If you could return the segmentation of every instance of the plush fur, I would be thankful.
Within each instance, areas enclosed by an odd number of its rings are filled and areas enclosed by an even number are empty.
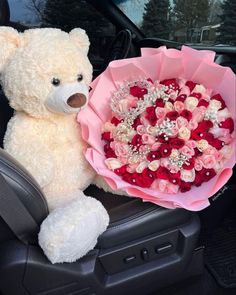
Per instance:
[[[97,238],[106,228],[109,222],[108,214],[100,202],[90,197],[85,197],[82,191],[93,181],[95,174],[83,155],[83,151],[86,146],[81,137],[80,128],[75,119],[78,111],[87,104],[88,96],[88,87],[92,78],[92,67],[87,57],[89,41],[85,32],[80,29],[75,29],[68,34],[58,29],[35,29],[26,31],[21,34],[9,27],[0,27],[0,60],[1,82],[4,91],[9,100],[10,104],[16,111],[8,126],[4,141],[4,148],[23,165],[36,179],[44,192],[51,213],[42,224],[39,236],[39,243],[47,256],[52,263],[65,262],[72,262],[86,254],[96,244]],[[86,103],[80,106],[71,106],[68,102],[70,97],[78,93],[86,98]],[[53,78],[61,80],[59,85],[52,85]],[[77,81],[78,75],[83,75],[83,80]]]

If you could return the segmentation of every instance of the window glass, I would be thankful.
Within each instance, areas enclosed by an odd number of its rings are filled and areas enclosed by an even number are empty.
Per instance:
[[[116,5],[142,30],[147,37],[156,37],[175,41],[183,43],[192,44],[213,45],[236,46],[236,36],[235,32],[236,22],[236,0],[113,0]]]
[[[102,61],[104,58],[110,43],[115,34],[115,27],[105,18],[91,5],[85,0],[9,0],[11,16],[11,21],[23,24],[32,27],[52,27],[61,28],[62,30],[69,31],[76,27],[79,27],[85,29],[90,39],[91,45],[89,55],[91,60]]]

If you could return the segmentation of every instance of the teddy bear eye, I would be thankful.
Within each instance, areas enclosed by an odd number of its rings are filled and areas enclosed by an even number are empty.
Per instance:
[[[57,78],[53,78],[51,82],[54,86],[59,86],[61,81]]]
[[[83,80],[83,75],[81,74],[80,73],[77,77],[77,81],[80,82]]]

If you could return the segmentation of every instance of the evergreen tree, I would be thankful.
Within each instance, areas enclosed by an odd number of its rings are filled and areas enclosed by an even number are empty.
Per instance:
[[[175,0],[173,1],[174,5],[173,10],[174,19],[175,17],[176,28],[182,28],[186,30],[186,41],[191,41],[191,38],[193,33],[193,29],[197,28],[208,23],[209,10],[210,10],[209,0]]]
[[[219,29],[219,34],[218,41],[224,44],[235,45],[236,45],[236,1],[234,0],[225,0],[221,5],[222,11],[222,15],[220,15],[221,21],[221,25]]]
[[[90,38],[91,37],[95,36],[99,33],[105,28],[103,27],[109,27],[109,23],[101,14],[96,11],[94,7],[84,0],[66,0],[46,0],[46,2],[43,14],[44,16],[44,21],[46,25],[61,28],[62,30],[69,31],[76,27],[80,27],[86,30]]]
[[[143,23],[142,24],[141,29],[145,34],[148,37],[156,37],[165,39],[169,39],[170,25],[169,19],[170,11],[170,5],[169,0],[149,0],[149,2],[145,4],[143,19]]]

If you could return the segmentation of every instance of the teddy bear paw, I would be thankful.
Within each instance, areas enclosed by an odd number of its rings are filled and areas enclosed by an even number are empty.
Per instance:
[[[56,209],[49,214],[42,224],[39,235],[39,244],[50,261],[54,263],[73,262],[83,256],[96,245],[98,236],[105,231],[109,223],[109,217],[106,210],[100,202],[91,197],[84,197],[72,201],[67,206]]]

